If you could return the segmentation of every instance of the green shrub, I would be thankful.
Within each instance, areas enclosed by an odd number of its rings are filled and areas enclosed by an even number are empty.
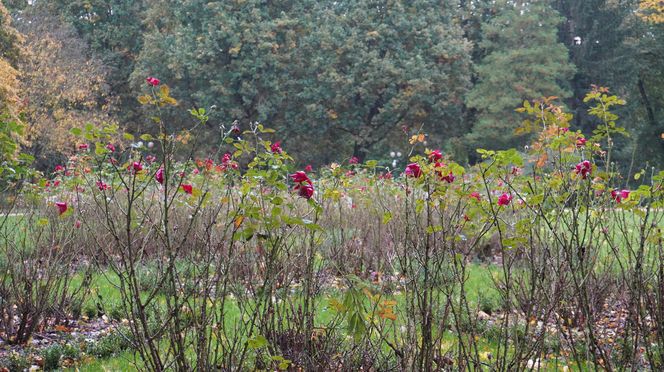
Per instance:
[[[90,355],[100,358],[107,358],[117,354],[127,349],[131,346],[131,341],[129,337],[129,330],[125,328],[120,328],[94,342],[87,342],[85,352]]]

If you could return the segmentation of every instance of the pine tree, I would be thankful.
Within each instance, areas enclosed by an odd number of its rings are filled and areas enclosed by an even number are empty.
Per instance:
[[[524,139],[516,137],[514,132],[521,122],[520,116],[513,111],[525,100],[554,96],[565,98],[571,94],[565,85],[575,70],[570,63],[567,47],[557,41],[557,26],[563,20],[546,1],[502,1],[496,4],[500,12],[482,25],[483,39],[479,46],[484,49],[486,55],[477,66],[478,83],[474,86],[467,98],[468,106],[478,111],[477,120],[469,137],[471,145],[489,148],[506,148],[522,143]]]

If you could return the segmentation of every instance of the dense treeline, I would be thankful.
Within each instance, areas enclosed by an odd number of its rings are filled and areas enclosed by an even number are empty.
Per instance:
[[[230,127],[235,121],[242,127],[259,120],[278,130],[277,135],[302,162],[321,164],[352,157],[390,160],[390,152],[404,150],[403,132],[411,133],[421,128],[460,162],[477,161],[476,147],[501,148],[524,145],[529,138],[515,133],[522,120],[514,110],[525,99],[556,96],[575,114],[572,129],[591,134],[598,124],[589,115],[582,99],[592,84],[606,86],[628,102],[619,112],[633,136],[615,139],[619,152],[615,159],[624,168],[664,163],[664,75],[664,26],[661,2],[630,0],[424,0],[340,1],[298,0],[282,1],[246,0],[220,1],[198,0],[157,1],[151,0],[5,0],[6,9],[0,8],[1,34],[0,97],[20,110],[28,127],[24,144],[42,169],[50,169],[72,150],[65,139],[69,129],[89,123],[115,122],[136,132],[150,131],[150,119],[135,99],[147,76],[156,76],[175,90],[181,108],[204,107],[211,113],[206,136],[197,150],[202,155],[218,143],[220,126]],[[179,110],[162,113],[171,128],[187,127],[193,121]]]

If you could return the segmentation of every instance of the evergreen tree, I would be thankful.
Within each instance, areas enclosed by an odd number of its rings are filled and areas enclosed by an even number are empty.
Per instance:
[[[478,82],[472,89],[467,98],[468,106],[478,111],[478,117],[472,132],[468,136],[473,147],[502,148],[514,146],[520,143],[514,132],[521,122],[520,116],[513,111],[525,100],[551,96],[568,97],[570,93],[566,85],[575,70],[570,63],[567,47],[557,41],[557,25],[564,20],[551,7],[547,1],[502,1],[497,3],[500,12],[482,25],[483,39],[480,44],[486,54],[477,67]]]
[[[462,98],[469,85],[471,46],[464,37],[459,22],[459,4],[455,1],[444,2],[425,0],[412,1],[376,1],[319,3],[314,14],[306,21],[307,29],[298,49],[297,70],[289,75],[297,76],[297,88],[294,93],[286,122],[294,133],[303,139],[300,143],[311,137],[329,139],[326,143],[337,151],[363,158],[401,132],[402,127],[424,127],[424,131],[434,135],[432,142],[443,143],[463,134]],[[350,148],[343,148],[344,144],[351,144]],[[329,155],[340,156],[328,150]]]
[[[414,126],[424,125],[427,132],[440,134],[445,139],[463,134],[460,110],[463,95],[468,87],[470,49],[455,18],[458,3],[442,7],[438,1],[426,0],[411,1],[323,2],[308,0],[268,2],[258,0],[236,1],[213,1],[187,0],[174,7],[154,3],[146,17],[149,31],[132,80],[137,88],[149,74],[160,76],[174,86],[183,106],[217,107],[212,113],[213,124],[260,120],[279,130],[278,136],[292,149],[326,161],[338,158],[340,149],[362,158],[403,125]],[[185,117],[174,117],[172,122],[186,124]],[[351,143],[351,147],[341,148],[344,143]]]
[[[227,124],[237,120],[246,125],[249,121],[263,121],[271,127],[275,126],[281,108],[281,103],[287,96],[283,83],[289,79],[284,74],[283,65],[291,63],[293,50],[297,44],[294,39],[296,21],[290,16],[300,14],[300,10],[294,10],[291,2],[267,2],[258,0],[238,1],[216,1],[184,0],[176,7],[157,2],[153,3],[146,16],[147,32],[144,45],[131,80],[137,90],[149,75],[157,76],[172,86],[181,105],[187,107],[216,107],[210,113],[212,125]],[[180,116],[174,111],[171,122],[187,125],[189,118]]]
[[[634,138],[633,159],[637,166],[656,165],[659,169],[664,163],[664,3],[655,1],[642,1],[640,5],[639,22],[635,22],[639,30],[635,33],[642,37],[633,39],[637,51],[635,58],[638,72],[634,96],[634,100],[639,104],[641,109],[634,114],[635,123],[640,123],[637,134]]]
[[[567,20],[560,24],[560,41],[569,47],[572,62],[576,67],[575,75],[570,81],[572,96],[566,101],[575,117],[575,127],[589,133],[596,124],[586,112],[588,107],[583,103],[583,98],[593,84],[606,87],[625,98],[633,105],[637,103],[627,96],[636,83],[636,54],[633,46],[626,42],[634,32],[628,19],[634,11],[633,0],[617,2],[608,0],[556,0],[554,6]],[[621,116],[629,116],[623,108]]]

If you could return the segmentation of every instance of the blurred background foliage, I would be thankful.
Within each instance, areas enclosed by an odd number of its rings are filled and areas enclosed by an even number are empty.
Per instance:
[[[574,114],[570,128],[589,134],[598,126],[582,99],[593,85],[606,86],[628,103],[617,111],[632,136],[616,139],[616,162],[622,169],[664,165],[664,10],[661,1],[643,0],[380,0],[352,1],[178,0],[5,0],[0,7],[0,98],[3,112],[20,117],[25,129],[16,139],[25,153],[35,157],[38,169],[48,171],[76,150],[68,140],[69,128],[112,121],[137,134],[157,130],[136,100],[148,76],[156,76],[172,88],[181,107],[205,107],[211,116],[195,151],[204,156],[218,145],[221,125],[229,128],[235,121],[243,129],[256,120],[278,130],[274,140],[280,140],[304,164],[319,165],[351,158],[375,159],[391,165],[390,152],[406,151],[407,136],[420,129],[428,134],[427,141],[441,146],[459,162],[477,162],[476,147],[499,149],[524,146],[531,138],[514,133],[522,119],[514,110],[526,99],[554,96]],[[174,129],[193,125],[182,109],[161,112],[167,125]]]

